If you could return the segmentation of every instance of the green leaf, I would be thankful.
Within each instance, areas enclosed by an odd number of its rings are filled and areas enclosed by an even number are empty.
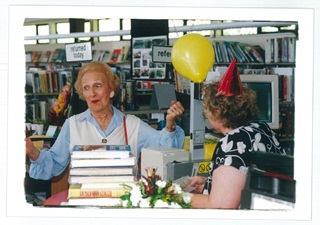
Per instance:
[[[128,200],[129,202],[131,194],[126,194],[121,196],[120,195],[120,199],[126,201],[124,200]]]

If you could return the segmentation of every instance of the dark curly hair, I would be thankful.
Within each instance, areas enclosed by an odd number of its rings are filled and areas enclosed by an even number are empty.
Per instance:
[[[247,125],[251,122],[256,119],[259,113],[258,107],[256,103],[256,93],[251,89],[245,85],[243,87],[243,91],[241,95],[233,96],[226,96],[218,93],[218,85],[217,81],[212,83],[204,84],[202,87],[203,105],[203,109],[205,114],[209,119],[213,119],[218,121],[222,123],[225,127],[234,129],[238,127]]]
[[[119,90],[120,84],[120,78],[116,75],[113,72],[111,68],[107,64],[100,62],[93,61],[81,67],[77,76],[77,78],[74,86],[78,94],[82,97],[83,97],[82,93],[83,93],[81,80],[84,75],[88,72],[92,72],[93,71],[95,72],[104,74],[107,79],[108,83],[110,87],[114,92],[116,94],[113,96],[116,96]]]

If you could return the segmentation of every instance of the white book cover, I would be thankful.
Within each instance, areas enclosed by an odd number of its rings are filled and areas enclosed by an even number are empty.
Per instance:
[[[118,188],[122,188],[124,184],[123,182],[111,182],[107,183],[105,182],[101,182],[99,183],[85,183],[81,184],[81,188],[84,189],[107,189]],[[133,187],[135,184],[135,182],[126,182],[125,185]]]
[[[109,167],[91,168],[71,168],[70,171],[70,175],[83,176],[87,176],[92,175],[90,176],[101,175],[99,176],[108,175],[133,175],[134,173],[134,167],[132,166],[128,167]]]
[[[71,156],[72,159],[102,159],[107,158],[111,159],[116,158],[126,158],[130,157],[130,152],[109,151],[102,150],[94,150],[96,151],[88,152],[73,152]]]
[[[124,175],[120,176],[69,176],[69,184],[75,184],[94,183],[98,183],[107,182],[105,183],[111,182],[109,183],[116,182],[122,182],[124,183],[129,182],[133,182],[135,181],[135,177],[132,175]]]
[[[129,158],[131,155],[131,149],[130,145],[75,145],[73,148],[71,156],[72,159],[95,159],[112,158],[110,159],[117,158]]]
[[[131,166],[135,165],[135,160],[136,158],[132,156],[132,157],[125,158],[107,159],[77,159],[71,160],[71,168],[80,167],[93,167],[118,166]]]

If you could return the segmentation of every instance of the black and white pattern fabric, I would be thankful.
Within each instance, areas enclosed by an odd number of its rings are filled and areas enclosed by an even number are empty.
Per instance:
[[[265,123],[256,123],[254,122],[249,125],[237,128],[231,131],[219,141],[214,152],[210,165],[209,175],[207,179],[203,190],[203,194],[209,194],[211,189],[212,177],[213,171],[220,165],[225,165],[232,166],[239,170],[246,175],[251,164],[250,158],[252,152],[259,151],[281,154],[286,154],[284,149],[280,145],[278,141],[275,136],[275,134],[269,126]]]

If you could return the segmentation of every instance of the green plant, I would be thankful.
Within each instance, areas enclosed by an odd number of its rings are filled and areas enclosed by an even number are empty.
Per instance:
[[[191,195],[181,189],[180,185],[175,183],[170,179],[166,181],[163,181],[160,176],[156,174],[156,169],[146,168],[147,176],[143,176],[135,185],[131,186],[123,184],[128,189],[128,193],[120,197],[123,202],[123,206],[128,208],[137,207],[147,207],[156,208],[160,206],[170,207],[185,208],[191,208]]]

